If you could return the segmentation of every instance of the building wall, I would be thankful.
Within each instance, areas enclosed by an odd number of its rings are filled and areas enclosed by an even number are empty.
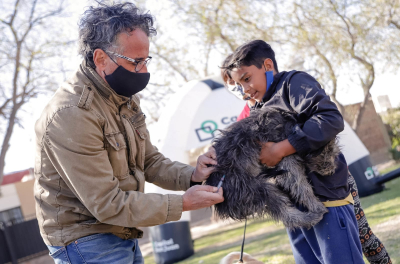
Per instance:
[[[0,197],[0,212],[8,210],[20,206],[20,201],[14,184],[7,184],[9,185],[4,185],[0,186],[2,195]]]
[[[29,219],[35,217],[35,202],[33,188],[34,184],[34,180],[28,180],[30,181],[23,182],[19,182],[15,184],[16,191],[18,195],[20,201],[20,205],[23,215],[25,219]]]
[[[380,117],[376,112],[371,98],[367,103],[366,108],[361,118],[361,121],[356,133],[359,137],[370,153],[371,160],[374,165],[388,161],[392,158],[391,157],[389,150],[391,146],[390,138],[386,129]],[[351,125],[353,121],[355,116],[356,111],[360,108],[361,103],[345,106],[345,112],[344,117],[346,121]]]

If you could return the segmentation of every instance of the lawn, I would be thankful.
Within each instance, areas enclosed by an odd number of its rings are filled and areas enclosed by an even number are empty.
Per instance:
[[[361,204],[374,233],[379,237],[384,244],[392,259],[393,263],[400,263],[400,235],[397,230],[400,225],[400,177],[385,184],[386,188],[383,192],[366,197],[361,199]],[[278,225],[266,220],[253,220],[248,223],[246,237],[245,251],[258,259],[267,263],[285,263],[289,264],[294,262],[288,238],[285,230],[282,225]],[[195,248],[195,254],[191,257],[178,263],[182,264],[216,264],[221,259],[229,253],[233,251],[240,251],[243,232],[243,224],[233,224],[212,232],[195,240],[194,244]],[[155,263],[153,256],[149,256],[145,258],[145,264],[151,264]],[[395,165],[394,169],[400,165]]]

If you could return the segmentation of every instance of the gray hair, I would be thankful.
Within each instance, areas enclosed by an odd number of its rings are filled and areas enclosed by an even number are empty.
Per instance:
[[[130,32],[136,29],[141,29],[148,37],[156,35],[158,31],[153,27],[154,17],[148,13],[144,13],[132,3],[124,3],[122,4],[108,5],[102,4],[98,7],[91,7],[85,11],[79,23],[79,52],[84,58],[88,65],[94,68],[93,53],[95,49],[101,49],[106,52],[111,46],[117,46],[116,40],[119,33]]]

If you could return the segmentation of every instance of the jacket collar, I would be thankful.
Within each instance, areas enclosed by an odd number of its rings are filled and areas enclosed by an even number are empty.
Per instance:
[[[123,104],[127,103],[130,99],[130,98],[123,96],[117,94],[109,85],[109,84],[102,79],[95,70],[88,65],[85,60],[80,64],[80,69],[83,73],[94,85],[96,90],[104,97],[115,104],[118,107]],[[139,100],[138,98],[135,94],[133,97],[132,95],[132,101],[138,106],[139,104]]]
[[[277,87],[277,84],[281,81],[282,77],[286,74],[286,71],[281,71],[283,72],[278,73],[272,77],[274,78],[272,83],[264,95],[261,102],[255,104],[251,109],[255,109],[260,108],[269,100],[270,100],[272,96],[275,92]]]
[[[286,71],[283,71],[274,75],[274,79],[271,85],[264,95],[262,99],[262,103],[264,103],[268,101],[272,96],[275,92],[277,87],[277,85],[280,81],[283,76],[285,75]]]

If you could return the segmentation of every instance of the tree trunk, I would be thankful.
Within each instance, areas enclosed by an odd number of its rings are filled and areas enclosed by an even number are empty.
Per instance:
[[[360,107],[357,111],[354,118],[352,125],[353,130],[356,132],[357,132],[357,130],[361,121],[361,119],[365,110],[366,105],[371,96],[368,89],[364,96],[364,100],[362,102]]]
[[[335,96],[331,96],[331,100],[335,103],[339,111],[342,115],[343,116],[344,116],[345,110],[344,106],[337,101]]]
[[[14,105],[12,111],[8,120],[8,125],[2,144],[2,148],[0,154],[0,186],[3,180],[5,163],[5,158],[10,145],[9,143],[13,132],[14,124],[15,126],[16,115],[19,109],[22,104],[18,103],[19,104]]]

